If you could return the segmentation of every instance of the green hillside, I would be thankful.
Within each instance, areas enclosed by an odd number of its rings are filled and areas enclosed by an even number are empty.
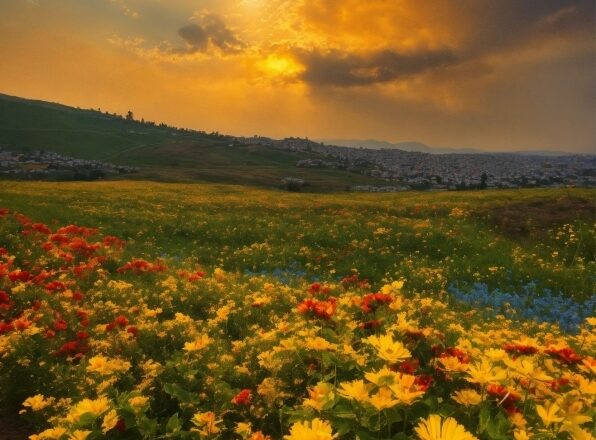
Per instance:
[[[29,100],[0,94],[0,148],[12,151],[28,151],[40,149],[55,152],[82,159],[94,159],[113,163],[140,167],[140,172],[131,175],[126,178],[168,181],[197,181],[245,184],[261,186],[279,186],[281,178],[289,176],[305,179],[310,183],[309,190],[342,190],[347,185],[370,184],[382,185],[383,181],[345,171],[295,168],[297,160],[320,157],[312,154],[286,152],[263,146],[245,146],[234,143],[231,137],[126,120],[120,116],[104,113],[97,110],[85,110],[42,101]]]

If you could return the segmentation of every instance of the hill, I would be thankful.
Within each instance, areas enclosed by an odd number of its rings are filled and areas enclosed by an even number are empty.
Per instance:
[[[234,141],[230,136],[176,128],[162,124],[129,120],[121,116],[92,109],[82,109],[49,102],[26,99],[0,94],[0,147],[11,151],[24,152],[42,149],[78,158],[98,160],[116,164],[140,167],[140,172],[126,177],[136,179],[148,179],[162,181],[196,181],[244,184],[260,186],[279,186],[282,178],[290,176],[309,181],[309,190],[340,190],[349,185],[383,185],[382,180],[342,170],[295,168],[298,160],[321,158],[317,153],[282,151],[262,145],[242,145]]]

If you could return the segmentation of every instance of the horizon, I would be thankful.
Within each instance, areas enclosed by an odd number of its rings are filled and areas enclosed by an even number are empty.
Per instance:
[[[186,128],[243,136],[261,135],[273,138],[296,136],[313,139],[378,140],[396,144],[407,138],[435,148],[472,149],[488,152],[547,151],[586,154],[595,153],[594,4],[588,0],[528,0],[523,3],[507,0],[495,4],[488,1],[463,1],[458,8],[443,0],[426,5],[410,0],[395,3],[379,0],[360,2],[257,0],[176,0],[166,4],[157,0],[27,1],[8,0],[0,22],[0,54],[5,61],[0,67],[0,91],[10,95],[123,114],[132,109],[136,117]]]

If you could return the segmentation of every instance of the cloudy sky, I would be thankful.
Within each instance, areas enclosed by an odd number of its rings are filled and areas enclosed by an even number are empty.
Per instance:
[[[574,152],[595,152],[594,0],[0,0],[0,92],[123,113],[130,108],[139,117],[186,127],[239,135],[297,136],[315,138],[372,138],[393,141],[419,141],[435,146],[506,150],[552,149]]]

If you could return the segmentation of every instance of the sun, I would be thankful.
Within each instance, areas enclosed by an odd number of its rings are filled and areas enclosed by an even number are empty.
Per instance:
[[[271,77],[283,77],[287,78],[294,77],[304,71],[304,67],[299,63],[289,56],[273,54],[269,55],[258,63],[260,69],[267,75]]]

